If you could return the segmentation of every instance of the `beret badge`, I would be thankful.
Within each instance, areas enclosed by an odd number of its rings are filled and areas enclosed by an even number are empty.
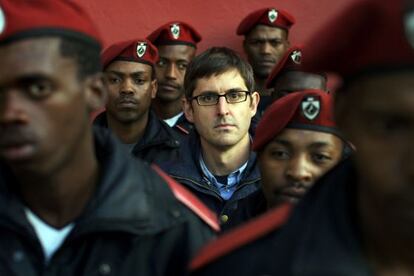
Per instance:
[[[317,117],[320,112],[321,107],[320,102],[320,100],[313,96],[308,96],[303,99],[301,105],[302,112],[305,118],[306,118],[309,120],[313,120]]]

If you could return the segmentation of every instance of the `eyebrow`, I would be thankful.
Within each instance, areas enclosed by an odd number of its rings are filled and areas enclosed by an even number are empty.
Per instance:
[[[182,63],[190,63],[191,61],[192,60],[188,60],[181,58],[176,60],[172,60],[172,59],[166,57],[162,57],[160,56],[159,60],[165,60],[169,62]]]
[[[30,74],[23,76],[19,77],[17,80],[18,83],[29,83],[37,81],[45,81],[51,79],[46,75],[37,73],[35,74]]]
[[[109,73],[114,74],[120,76],[124,76],[128,75],[133,76],[142,76],[146,74],[147,72],[142,71],[138,71],[129,73],[118,72],[120,71],[109,70],[111,71],[106,71],[106,73]]]
[[[314,142],[309,145],[308,148],[319,148],[329,146],[331,146],[332,145],[326,142],[320,141],[316,141],[318,142]],[[292,143],[290,141],[283,139],[277,138],[273,140],[269,143],[276,143],[281,144],[285,146],[290,147],[292,146]]]
[[[287,140],[282,139],[278,138],[275,138],[277,139],[273,139],[273,140],[269,142],[271,143],[275,143],[282,144],[282,145],[290,147],[292,143]]]
[[[318,141],[320,142],[315,142],[310,145],[310,147],[315,148],[327,147],[328,145],[328,147],[332,145],[326,142]]]
[[[233,92],[244,91],[248,91],[246,87],[245,89],[239,88],[232,88],[230,89],[225,91],[224,94],[230,93]],[[208,90],[204,91],[203,90],[200,94],[200,95],[205,94],[221,94],[216,91]]]

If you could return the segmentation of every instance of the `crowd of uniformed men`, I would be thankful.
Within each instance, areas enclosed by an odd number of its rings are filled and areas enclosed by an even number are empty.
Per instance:
[[[234,50],[224,47],[212,47],[203,52],[196,52],[202,36],[191,24],[177,20],[164,24],[145,37],[116,42],[103,50],[98,29],[80,6],[69,0],[0,0],[0,275],[32,276],[43,275],[414,275],[414,79],[414,0],[356,0],[330,21],[305,45],[292,45],[288,39],[296,20],[291,13],[272,6],[251,12],[241,21],[235,33],[243,38],[245,60]],[[327,84],[333,73],[339,80],[336,91],[330,91]]]

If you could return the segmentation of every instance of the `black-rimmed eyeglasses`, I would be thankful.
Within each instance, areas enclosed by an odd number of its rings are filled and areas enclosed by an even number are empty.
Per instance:
[[[199,106],[209,106],[216,105],[219,101],[220,97],[225,97],[227,103],[231,104],[238,103],[246,101],[247,97],[250,93],[249,91],[230,91],[226,93],[221,95],[216,93],[206,93],[196,96],[192,97],[191,100],[196,100]]]

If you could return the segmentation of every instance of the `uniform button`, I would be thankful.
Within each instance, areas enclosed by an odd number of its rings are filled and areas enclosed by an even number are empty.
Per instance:
[[[180,144],[181,143],[177,140],[175,140],[174,143],[174,145],[179,146]]]
[[[221,215],[220,220],[221,218],[221,222],[226,223],[228,221],[229,217],[226,215]]]
[[[181,214],[179,210],[173,210],[172,209],[171,214],[174,218],[177,218],[181,216]]]
[[[24,257],[24,253],[22,251],[18,250],[17,250],[14,252],[12,257],[15,262],[20,262],[22,261]]]
[[[102,263],[99,267],[99,273],[102,275],[109,275],[111,272],[111,266],[107,263]]]

